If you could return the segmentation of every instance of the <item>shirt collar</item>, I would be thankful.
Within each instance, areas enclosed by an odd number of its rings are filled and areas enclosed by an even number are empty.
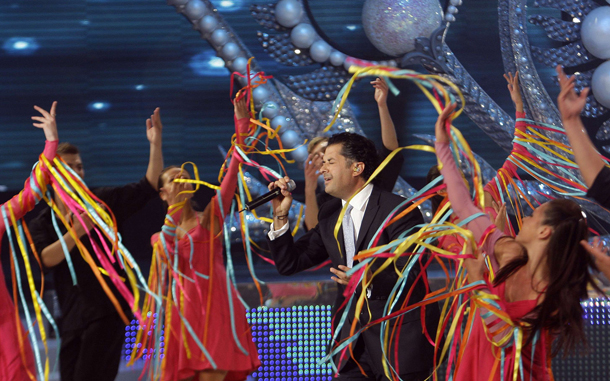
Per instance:
[[[350,204],[354,207],[353,208],[363,212],[368,200],[369,199],[373,189],[373,184],[369,184],[365,187],[350,200]],[[344,207],[347,201],[342,200],[342,206]]]

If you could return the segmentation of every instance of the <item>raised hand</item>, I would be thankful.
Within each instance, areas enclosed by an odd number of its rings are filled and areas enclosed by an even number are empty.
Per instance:
[[[508,83],[507,86],[510,93],[511,98],[514,103],[516,107],[518,112],[523,112],[523,103],[519,85],[519,73],[517,70],[514,75],[512,73],[504,74],[504,77]]]
[[[56,121],[56,108],[58,102],[54,101],[49,112],[45,110],[38,106],[34,106],[34,109],[39,112],[43,116],[32,116],[31,119],[40,123],[32,123],[35,127],[43,129],[47,141],[54,141],[58,140],[58,135]]]
[[[319,169],[321,167],[319,159],[321,155],[319,152],[314,154],[310,154],[304,164],[304,169],[305,187],[309,189],[314,191],[317,187],[317,182],[320,175]]]
[[[154,111],[150,118],[146,120],[146,127],[147,127],[146,131],[147,137],[150,143],[154,145],[160,145],[162,140],[162,132],[163,128],[161,120],[160,112],[160,108],[157,107]]]
[[[437,120],[435,127],[436,142],[445,143],[449,142],[449,136],[445,126],[447,121],[455,110],[458,104],[455,103],[451,103],[442,111]]]
[[[375,89],[374,98],[378,105],[386,104],[389,88],[386,82],[383,78],[376,78],[376,80],[370,82],[373,86]]]
[[[504,231],[506,224],[506,203],[502,203],[501,205],[492,200],[492,206],[496,214],[495,219],[491,216],[489,217],[494,220],[494,224],[497,228],[498,230],[503,231]]]
[[[574,90],[575,86],[575,77],[574,75],[568,78],[561,66],[557,65],[556,70],[558,75],[559,83],[561,91],[558,97],[557,104],[563,121],[567,120],[579,118],[582,111],[586,103],[586,99],[589,92],[589,88],[584,88],[578,96]]]
[[[237,119],[248,118],[250,117],[249,112],[246,101],[246,97],[245,96],[238,100],[239,92],[235,99],[234,104],[234,112]]]
[[[591,254],[595,261],[597,267],[610,281],[610,257],[608,254],[608,248],[603,246],[603,244],[599,237],[595,237],[593,241],[593,245],[589,244],[586,240],[581,241],[581,245],[586,249],[589,254]]]

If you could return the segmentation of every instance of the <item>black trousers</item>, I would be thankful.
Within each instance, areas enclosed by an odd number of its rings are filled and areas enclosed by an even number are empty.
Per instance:
[[[95,321],[85,328],[80,330],[70,330],[62,332],[60,352],[60,373],[62,381],[114,381],[117,375],[121,357],[121,352],[125,337],[125,325],[119,317],[112,316]]]
[[[353,347],[354,356],[366,374],[366,376],[362,374],[360,369],[354,360],[350,356],[341,370],[340,374],[334,378],[335,380],[348,381],[386,381],[390,380],[385,375],[381,362],[381,358],[374,360],[364,344],[364,341],[361,336]],[[404,381],[424,381],[430,376],[432,369],[423,372],[407,373],[402,373],[398,376]]]

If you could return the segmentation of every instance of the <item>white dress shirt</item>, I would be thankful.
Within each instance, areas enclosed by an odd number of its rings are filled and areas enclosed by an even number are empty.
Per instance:
[[[358,239],[358,236],[369,199],[373,189],[373,184],[369,184],[350,200],[350,204],[353,207],[350,214],[353,222],[354,230],[354,238],[357,243]],[[272,222],[270,226],[270,230],[268,233],[269,240],[275,240],[275,239],[288,231],[288,223],[279,229],[275,230]],[[353,257],[347,259],[347,267],[353,267]],[[345,207],[346,201],[342,199],[342,206]]]

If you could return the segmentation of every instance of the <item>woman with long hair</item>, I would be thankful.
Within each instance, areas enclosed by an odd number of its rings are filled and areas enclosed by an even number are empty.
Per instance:
[[[29,326],[27,331],[19,320],[15,305],[7,290],[3,272],[0,268],[0,380],[24,381],[36,380],[36,370],[33,353],[27,334],[28,330],[35,328]],[[0,220],[0,239],[9,227],[5,222],[5,218],[11,224],[11,213],[16,220],[21,219],[25,214],[34,208],[39,197],[32,187],[33,183],[38,181],[35,168],[32,172],[32,176],[25,181],[24,188],[21,192],[0,206],[2,213]],[[55,118],[56,102],[54,102],[49,112],[37,106],[33,107],[43,116],[33,116],[34,126],[43,129],[46,139],[43,155],[52,163],[55,156],[58,143],[58,136]],[[37,187],[42,190],[50,180],[49,168],[42,165],[42,179],[45,184],[37,183]]]
[[[569,351],[585,339],[583,327],[583,309],[579,301],[587,297],[587,284],[595,286],[587,268],[594,265],[579,241],[587,238],[587,224],[578,205],[571,200],[555,199],[536,208],[532,215],[523,219],[521,229],[514,238],[506,236],[502,231],[494,227],[489,217],[476,207],[457,169],[450,149],[447,128],[456,105],[451,103],[440,115],[436,124],[436,149],[449,199],[455,213],[461,221],[469,221],[466,226],[472,233],[482,252],[477,259],[464,260],[470,282],[483,281],[485,288],[476,291],[475,299],[480,296],[495,308],[477,308],[480,317],[475,317],[464,353],[456,372],[456,380],[511,380],[523,377],[523,380],[548,380],[550,372],[547,355],[556,355],[560,350]],[[485,267],[485,257],[489,257],[490,271]]]
[[[169,291],[172,296],[165,301],[165,341],[162,380],[195,380],[202,381],[245,380],[249,374],[261,365],[246,317],[246,312],[232,283],[227,276],[222,253],[222,225],[224,218],[230,211],[230,207],[237,184],[237,177],[240,160],[239,155],[235,149],[220,187],[219,196],[215,196],[202,212],[195,211],[191,201],[193,185],[174,181],[178,179],[189,179],[188,172],[178,167],[169,167],[163,170],[159,179],[160,198],[168,204],[168,212],[162,232],[153,236],[153,246],[157,244],[156,255],[168,255],[165,259],[157,258],[158,262],[164,259],[167,263]],[[244,98],[235,101],[236,144],[241,146],[249,125],[249,114]],[[164,244],[165,250],[159,250]]]

